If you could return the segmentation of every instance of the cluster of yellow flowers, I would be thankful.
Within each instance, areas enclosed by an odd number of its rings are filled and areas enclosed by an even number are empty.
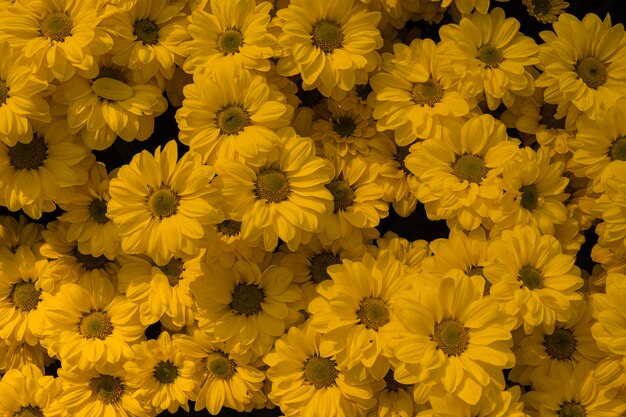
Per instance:
[[[0,217],[0,417],[146,417],[192,407],[216,415],[225,407],[242,412],[270,408],[287,417],[622,417],[626,411],[626,35],[623,25],[590,13],[581,19],[565,12],[568,4],[561,0],[522,0],[530,15],[553,29],[540,32],[540,43],[520,32],[520,22],[485,0],[0,0],[0,205],[16,215]],[[143,141],[156,136],[154,120],[174,106],[179,134],[151,152],[143,150],[118,169],[107,167],[95,157],[118,141]],[[379,227],[390,211],[409,217],[422,204],[430,220],[446,220],[448,238],[410,241]],[[574,265],[581,245],[596,230],[592,272]],[[439,24],[439,39],[420,38],[412,22]],[[37,222],[46,213],[60,213],[46,225]],[[157,338],[147,338],[147,328],[157,329]]]

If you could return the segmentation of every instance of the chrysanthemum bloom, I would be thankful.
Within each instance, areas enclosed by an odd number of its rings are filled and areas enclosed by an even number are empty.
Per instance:
[[[77,368],[63,368],[58,370],[59,377],[63,383],[63,390],[59,398],[59,403],[63,408],[64,414],[74,415],[79,414],[85,417],[147,417],[153,415],[146,403],[140,403],[134,396],[135,391],[126,382],[129,375],[122,367],[122,363],[118,362],[113,364],[97,364],[94,368],[87,370],[81,370]]]
[[[28,364],[19,369],[12,369],[7,371],[0,382],[0,415],[4,416],[27,417],[57,417],[61,415],[63,409],[57,401],[62,391],[62,380],[51,376],[45,376],[41,370],[32,364]]]
[[[589,118],[596,119],[601,116],[600,111],[609,108],[621,97],[626,96],[626,44],[623,24],[612,25],[610,16],[608,14],[602,22],[596,14],[587,14],[581,22],[575,16],[563,13],[553,25],[554,32],[545,30],[539,34],[545,43],[541,45],[539,57],[540,62],[538,66],[543,72],[535,82],[538,87],[546,87],[545,94],[546,102],[559,105],[559,112],[584,112]]]
[[[196,258],[184,259],[173,257],[166,264],[159,266],[147,257],[127,256],[120,258],[121,267],[117,276],[118,288],[132,302],[137,305],[142,324],[147,326],[160,320],[163,325],[170,329],[176,330],[194,323],[194,297],[190,289],[190,283],[203,274],[200,265],[200,259],[203,255],[202,250]]]
[[[377,26],[381,17],[380,12],[371,12],[362,4],[353,0],[342,1],[334,0],[293,0],[288,7],[277,12],[276,23],[282,30],[277,41],[284,52],[278,63],[278,74],[285,76],[301,75],[304,89],[309,90],[316,88],[325,96],[340,99],[357,84],[367,83],[367,74],[380,66],[381,58],[376,50],[382,47],[383,41]]]
[[[53,289],[45,278],[48,273],[48,261],[41,256],[34,254],[29,247],[21,247],[13,254],[5,248],[0,248],[0,339],[11,344],[16,344],[24,342],[32,346],[36,345],[43,334],[48,320],[43,301],[48,299]]]
[[[429,248],[429,244],[426,240],[420,239],[412,241],[400,237],[395,233],[391,231],[387,231],[383,236],[375,240],[375,244],[378,249],[372,247],[368,247],[372,253],[376,254],[379,251],[387,250],[392,252],[394,256],[413,272],[421,272],[423,267],[423,262],[432,255]]]
[[[257,166],[263,163],[263,156],[278,146],[277,130],[287,126],[291,120],[293,108],[286,103],[286,97],[279,91],[270,87],[266,79],[261,75],[256,75],[247,70],[239,70],[231,66],[223,65],[212,75],[195,75],[193,83],[184,87],[185,100],[182,107],[176,112],[176,120],[180,129],[179,139],[193,150],[202,154],[205,162],[212,164],[219,158],[238,159]]]
[[[320,232],[324,225],[324,217],[331,209],[332,195],[325,186],[331,181],[332,171],[325,161],[315,155],[315,147],[312,139],[299,137],[292,128],[286,128],[279,131],[277,149],[260,167],[250,167],[241,162],[219,159],[216,163],[218,179],[226,208],[233,220],[241,221],[242,238],[262,236],[264,250],[271,251],[277,246],[279,238],[285,242],[291,250],[296,250],[299,245],[310,240],[312,233]]]
[[[592,214],[603,220],[596,228],[596,232],[599,236],[598,247],[608,249],[616,253],[622,253],[626,254],[626,184],[623,180],[624,167],[615,170],[615,175],[605,183],[605,191],[600,198],[598,198],[592,210]]]
[[[562,0],[522,0],[522,2],[527,8],[529,15],[533,17],[540,22],[545,24],[554,23],[570,4]]]
[[[491,387],[485,391],[479,401],[475,404],[468,404],[464,402],[452,395],[438,393],[430,396],[429,399],[432,409],[421,412],[416,415],[418,417],[452,417],[469,416],[492,417],[529,417],[524,411],[524,404],[520,399],[521,390],[519,386],[515,386],[507,390]],[[569,415],[565,415],[562,417],[574,417]]]
[[[5,341],[0,344],[0,372],[6,373],[9,369],[20,369],[30,364],[35,366],[39,369],[43,371],[45,366],[49,363],[50,359],[47,355],[46,351],[38,342],[36,345],[32,346],[25,342],[26,341],[16,344],[10,344]]]
[[[399,321],[405,329],[400,328],[402,339],[394,348],[394,356],[391,360],[395,368],[395,380],[405,384],[421,383],[452,394],[469,404],[476,404],[488,387],[495,386],[501,389],[505,386],[501,371],[514,365],[509,317],[500,313],[497,302],[488,297],[483,297],[485,279],[475,276],[469,277],[457,270],[453,270],[428,285],[414,285],[412,289],[403,292],[396,302],[394,310]]]
[[[14,216],[0,216],[0,245],[15,253],[18,248],[24,246],[30,248],[34,253],[38,253],[38,248],[42,241],[41,232],[45,226],[39,223],[29,222],[26,216],[20,215],[17,220]]]
[[[426,212],[430,220],[446,219],[449,225],[471,230],[480,226],[483,222],[501,202],[503,190],[501,175],[505,163],[516,155],[518,148],[517,141],[508,139],[505,125],[489,115],[482,115],[469,120],[459,129],[454,124],[451,134],[439,139],[427,139],[411,147],[409,155],[405,159],[405,166],[417,177],[416,198],[425,205]]]
[[[178,159],[176,140],[168,141],[163,149],[159,146],[153,156],[145,150],[134,156],[130,164],[120,168],[116,178],[111,180],[109,190],[111,197],[107,206],[107,215],[120,229],[122,250],[130,254],[146,254],[152,258],[160,265],[166,264],[174,256],[194,256],[198,254],[200,241],[208,235],[211,226],[222,222],[221,202],[216,188],[211,182],[214,176],[214,170],[210,167],[202,164],[200,155],[190,151]]]
[[[444,25],[440,30],[441,44],[441,51],[452,60],[461,87],[465,94],[478,97],[484,92],[489,110],[495,110],[502,102],[507,106],[511,105],[516,95],[529,97],[534,91],[533,77],[529,71],[532,65],[539,62],[537,56],[539,49],[535,41],[519,32],[520,22],[513,18],[505,18],[504,11],[500,8],[494,8],[488,15],[475,12],[470,16],[463,18],[459,24]]]
[[[229,269],[217,265],[208,265],[204,274],[189,285],[197,300],[197,308],[196,317],[200,328],[218,341],[236,342],[241,350],[251,349],[255,355],[259,356],[268,352],[276,338],[282,335],[287,327],[295,322],[299,316],[293,305],[301,296],[300,290],[292,281],[292,274],[288,269],[271,265],[262,269],[256,264],[245,261],[238,261]]]
[[[377,122],[378,131],[393,130],[396,143],[401,146],[407,146],[417,138],[441,138],[449,129],[449,125],[461,122],[475,105],[474,97],[466,97],[459,92],[456,78],[450,61],[447,57],[447,49],[437,45],[430,39],[414,39],[409,46],[401,43],[394,44],[394,54],[383,54],[385,60],[382,70],[371,78],[370,83],[375,93],[374,110],[373,115]]]
[[[114,46],[110,52],[112,61],[118,65],[129,68],[132,72],[132,78],[137,84],[146,83],[155,77],[158,84],[163,87],[165,79],[173,78],[176,65],[182,65],[186,52],[182,44],[188,37],[186,16],[182,11],[185,3],[181,1],[153,0],[136,0],[128,10],[119,10],[106,19],[103,24],[107,27],[114,28],[113,35]]]
[[[122,360],[132,357],[133,353],[130,345],[144,339],[144,327],[140,323],[136,306],[118,293],[108,277],[94,275],[86,279],[82,279],[76,284],[65,284],[56,295],[48,301],[46,314],[48,321],[45,338],[41,341],[51,356],[55,355],[65,364],[85,370],[101,363],[118,363]]]
[[[346,110],[351,110],[364,119],[369,119],[373,113],[372,104],[374,100],[373,90],[368,80],[368,82],[361,84],[357,84],[349,91],[347,93],[345,97],[339,101],[339,108]]]
[[[237,67],[260,71],[268,71],[270,67],[270,58],[280,55],[280,50],[277,46],[275,36],[268,29],[272,5],[268,2],[260,2],[256,5],[254,0],[212,0],[206,1],[208,10],[196,9],[189,17],[189,24],[188,29],[191,40],[186,43],[188,56],[183,66],[184,70],[190,73],[211,73],[223,65],[233,64]]]
[[[75,76],[57,89],[52,96],[58,104],[66,107],[68,128],[73,133],[80,132],[84,142],[91,149],[102,150],[111,146],[118,136],[126,141],[145,140],[152,135],[154,128],[154,118],[163,113],[167,108],[167,100],[163,97],[161,89],[151,84],[140,84],[132,81],[130,70],[113,65],[108,57],[100,58],[98,71],[90,78]]]
[[[252,403],[256,403],[266,400],[262,390],[265,375],[258,367],[258,362],[252,362],[252,352],[241,353],[233,343],[219,343],[213,338],[196,328],[191,331],[193,336],[185,335],[175,335],[173,339],[173,345],[177,348],[187,357],[196,362],[196,374],[194,379],[199,382],[195,391],[195,403],[194,410],[199,411],[205,408],[213,415],[217,415],[224,406],[241,412],[248,409]]]
[[[194,375],[195,371],[195,363],[184,355],[172,342],[169,333],[163,331],[156,340],[148,340],[132,346],[135,354],[133,359],[124,363],[124,368],[127,372],[126,385],[135,390],[133,396],[142,404],[149,404],[157,414],[167,409],[171,413],[175,413],[180,407],[189,412],[189,398],[195,387]]]
[[[261,244],[261,236],[243,236],[241,232],[242,225],[242,221],[227,219],[215,226],[216,238],[207,243],[205,254],[202,261],[206,264],[212,264],[216,262],[227,268],[233,265],[236,260],[248,260],[253,262],[260,263],[267,253]]]
[[[35,2],[19,2],[19,7],[14,7],[0,14],[0,23],[12,46],[21,51],[27,62],[35,67],[42,77],[48,80],[56,79],[63,82],[68,80],[77,73],[86,77],[97,76],[97,63],[95,57],[106,53],[113,45],[111,37],[104,29],[102,23],[104,13],[97,0],[42,0]]]
[[[412,417],[416,416],[416,412],[426,408],[426,406],[417,404],[414,399],[414,385],[401,384],[394,379],[394,371],[390,368],[383,380],[385,386],[374,392],[374,396],[376,400],[377,405],[368,411],[367,417]]]
[[[580,293],[576,292],[583,284],[579,268],[574,265],[575,257],[563,254],[559,242],[551,235],[541,234],[537,229],[530,226],[517,226],[513,229],[503,231],[501,237],[490,242],[489,251],[496,261],[485,267],[483,272],[492,285],[489,293],[502,304],[503,311],[517,317],[517,327],[523,324],[525,333],[530,334],[534,326],[543,326],[546,332],[552,333],[555,328],[555,320],[566,321],[572,316],[571,302],[582,298]]]
[[[371,384],[358,383],[346,376],[343,368],[338,367],[335,356],[336,352],[331,343],[322,343],[321,334],[316,332],[309,326],[305,325],[304,329],[293,327],[275,343],[274,350],[262,359],[269,367],[266,373],[272,384],[269,398],[278,405],[286,417],[315,417],[322,413],[326,417],[357,416],[374,405]]]

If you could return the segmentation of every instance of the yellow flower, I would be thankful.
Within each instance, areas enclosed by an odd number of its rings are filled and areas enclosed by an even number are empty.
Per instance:
[[[520,401],[520,397],[521,391],[519,386],[515,386],[507,390],[491,387],[487,390],[476,404],[467,404],[450,394],[440,395],[431,395],[429,399],[432,409],[417,414],[417,417],[450,417],[469,416],[492,417],[529,417],[524,411],[524,403]]]
[[[600,248],[608,249],[617,254],[626,254],[626,185],[623,180],[623,169],[625,164],[612,166],[615,168],[612,176],[605,184],[606,191],[597,199],[595,204],[592,209],[592,213],[598,218],[602,219],[601,223],[597,225],[596,232],[599,236],[598,245],[593,249]],[[616,260],[621,259],[617,255]]]
[[[60,417],[63,410],[58,401],[59,396],[62,391],[62,380],[51,376],[45,376],[40,369],[30,363],[21,368],[7,371],[0,382],[0,415],[20,417]]]
[[[570,4],[562,0],[522,0],[522,3],[527,6],[528,13],[538,21],[545,24],[554,23],[569,5]]]
[[[0,370],[4,373],[11,369],[21,369],[28,365],[33,365],[43,372],[44,370],[44,366],[48,366],[51,360],[47,355],[46,351],[38,342],[34,347],[24,341],[16,344],[8,344],[6,341],[0,344]]]
[[[28,221],[26,216],[20,215],[17,220],[14,216],[0,216],[0,246],[4,246],[12,252],[15,253],[19,247],[25,246],[31,249],[34,253],[38,253],[38,248],[42,241],[41,231],[43,230],[44,225]]]
[[[240,260],[248,260],[260,264],[267,253],[261,244],[261,236],[243,236],[241,232],[242,225],[242,221],[227,219],[215,226],[216,238],[207,243],[207,247],[202,262],[209,265],[217,262],[227,268],[232,266],[235,261]]]
[[[378,404],[368,412],[367,417],[412,417],[417,416],[416,412],[425,408],[425,405],[418,405],[414,399],[414,394],[415,386],[400,383],[394,379],[394,372],[391,368],[385,376],[383,380],[385,384],[379,391],[374,393]]]

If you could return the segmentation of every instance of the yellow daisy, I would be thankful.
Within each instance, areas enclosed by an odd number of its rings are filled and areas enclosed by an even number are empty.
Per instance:
[[[432,253],[429,247],[429,243],[425,240],[420,239],[412,241],[400,237],[395,233],[391,231],[386,231],[383,236],[376,239],[375,244],[378,250],[371,248],[371,252],[375,254],[379,251],[390,250],[398,260],[402,261],[405,266],[412,272],[421,272],[424,266],[424,262],[431,257]]]
[[[17,219],[12,216],[0,216],[0,246],[4,246],[12,252],[15,253],[19,247],[25,246],[31,249],[34,253],[38,253],[38,248],[42,242],[42,237],[41,233],[44,227],[42,224],[27,221],[26,216],[20,215]]]
[[[5,373],[11,369],[22,369],[28,365],[32,365],[43,371],[45,366],[48,366],[51,361],[44,348],[38,343],[34,347],[25,342],[14,344],[10,344],[5,341],[0,344],[0,372]]]
[[[562,0],[522,0],[522,2],[527,8],[529,15],[533,17],[540,22],[545,24],[554,23],[569,5],[569,3]]]
[[[0,415],[20,417],[59,417],[64,409],[59,405],[58,399],[63,389],[61,379],[48,375],[44,376],[41,370],[34,365],[28,364],[21,368],[7,371],[0,382]]]
[[[597,225],[596,232],[599,236],[598,245],[593,249],[600,248],[608,249],[615,253],[621,253],[626,254],[626,185],[623,180],[623,165],[620,169],[616,169],[614,175],[605,184],[606,191],[597,199],[592,211],[596,218],[602,219],[601,223]]]
[[[260,236],[243,236],[241,232],[242,221],[227,219],[215,226],[215,230],[216,238],[207,243],[207,247],[202,262],[209,265],[217,262],[226,268],[230,267],[238,260],[248,260],[253,262],[260,263],[267,253],[262,245]]]
[[[394,379],[394,372],[391,368],[385,376],[383,380],[385,384],[379,391],[374,393],[378,404],[370,410],[367,415],[369,417],[413,417],[417,415],[416,412],[424,408],[424,405],[418,405],[414,400],[414,385],[401,384]]]
[[[524,411],[524,404],[520,399],[521,391],[518,385],[506,390],[491,387],[483,394],[478,403],[472,405],[465,403],[452,395],[448,394],[442,395],[432,395],[429,399],[432,409],[417,414],[417,417],[463,417],[467,416],[486,417],[529,417]]]
[[[222,221],[221,203],[217,190],[211,182],[215,172],[211,167],[201,164],[200,155],[194,152],[186,152],[179,160],[176,141],[172,140],[167,143],[163,149],[159,146],[153,156],[145,150],[134,156],[130,164],[122,167],[118,172],[117,177],[111,180],[109,190],[111,197],[107,205],[107,216],[119,227],[122,249],[129,254],[146,254],[152,258],[160,265],[166,264],[174,256],[194,256],[198,254],[200,241],[208,235],[210,226]]]
[[[380,65],[381,58],[376,50],[382,47],[383,41],[377,26],[381,17],[380,12],[371,12],[363,5],[353,0],[292,0],[288,7],[278,11],[275,22],[281,29],[277,42],[283,50],[283,54],[278,63],[278,73],[283,76],[301,75],[304,89],[311,90],[316,88],[325,96],[340,99],[357,84],[364,84],[367,80],[367,75]]]
[[[361,84],[356,84],[339,103],[339,108],[346,110],[351,110],[364,119],[369,119],[373,113],[372,105],[375,99],[372,88],[368,80],[368,82]]]

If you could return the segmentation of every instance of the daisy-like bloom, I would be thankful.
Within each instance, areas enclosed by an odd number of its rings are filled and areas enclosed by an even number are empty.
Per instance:
[[[34,347],[43,335],[47,321],[44,301],[50,297],[51,287],[46,284],[45,276],[48,272],[48,261],[42,257],[36,255],[27,247],[21,247],[13,254],[4,248],[0,248],[0,339],[11,344],[16,344],[24,342]]]
[[[505,163],[516,155],[518,148],[517,142],[508,138],[505,125],[489,115],[481,115],[466,122],[460,129],[453,125],[451,135],[447,135],[441,139],[427,139],[411,147],[409,155],[405,159],[405,166],[418,178],[414,192],[418,200],[424,204],[429,219],[434,220],[446,219],[450,226],[471,230],[478,228],[482,223],[501,202],[503,190],[501,175]]]
[[[554,32],[545,30],[539,34],[545,43],[541,45],[538,66],[543,72],[535,82],[538,87],[545,87],[545,98],[548,103],[559,105],[559,112],[584,112],[589,118],[596,119],[601,116],[601,110],[610,108],[620,97],[626,96],[626,74],[624,70],[626,66],[626,44],[623,24],[612,25],[610,16],[608,14],[603,21],[595,14],[587,14],[581,22],[574,16],[564,12],[553,25]]]
[[[293,327],[275,343],[274,350],[262,359],[269,367],[267,377],[273,384],[268,398],[278,405],[286,417],[316,417],[322,411],[326,417],[355,416],[360,415],[374,404],[371,384],[357,383],[346,375],[343,368],[338,366],[335,356],[336,352],[331,343],[324,343],[321,339],[322,335],[311,328],[307,325],[302,329]]]
[[[194,297],[190,289],[190,283],[203,274],[200,263],[203,252],[195,258],[185,259],[174,257],[161,267],[146,257],[127,256],[120,259],[121,265],[117,278],[118,288],[132,302],[138,306],[141,323],[146,326],[160,320],[165,327],[176,330],[194,323]]]
[[[320,296],[311,301],[308,309],[312,313],[308,323],[312,328],[324,335],[324,339],[334,344],[337,363],[350,375],[361,381],[371,379],[382,380],[389,369],[388,355],[390,351],[385,333],[388,324],[393,322],[397,297],[401,291],[409,288],[411,284],[409,270],[389,251],[380,251],[376,257],[366,254],[360,262],[354,262],[344,259],[342,264],[330,266],[328,270],[331,280],[324,281],[316,288]]]
[[[181,353],[177,346],[172,343],[169,333],[163,331],[156,340],[148,340],[132,346],[135,354],[133,359],[124,363],[124,368],[127,372],[126,385],[135,390],[133,395],[141,404],[149,404],[158,414],[167,409],[172,415],[180,407],[189,412],[188,400],[195,387],[194,375],[195,371],[195,362]]]
[[[154,156],[145,150],[134,156],[130,164],[120,168],[116,177],[110,181],[109,191],[111,198],[107,205],[107,216],[119,227],[122,249],[129,254],[146,254],[152,258],[160,265],[166,264],[174,256],[196,256],[199,251],[200,240],[207,237],[211,226],[222,222],[221,202],[216,188],[211,182],[215,174],[212,168],[201,163],[200,155],[194,152],[187,152],[179,160],[176,141],[170,140],[162,150],[160,146],[156,149]]]
[[[441,48],[429,39],[414,39],[409,46],[401,43],[394,44],[394,54],[383,54],[385,60],[382,70],[371,78],[370,83],[375,93],[374,110],[373,115],[377,122],[378,130],[393,130],[396,143],[401,146],[408,146],[416,137],[440,139],[449,128],[449,124],[457,124],[464,119],[475,105],[475,101],[460,94],[451,64]]]
[[[258,263],[262,262],[266,252],[260,243],[261,239],[259,236],[247,236],[244,238],[241,232],[242,221],[227,219],[215,226],[215,230],[216,238],[207,243],[206,251],[202,261],[206,264],[211,264],[217,262],[227,268],[233,265],[236,260],[247,260]]]
[[[33,222],[29,222],[25,216],[20,215],[18,219],[12,216],[0,216],[0,245],[15,253],[18,248],[24,246],[30,248],[34,253],[38,253],[38,248],[42,241],[41,233],[44,227],[43,225]]]
[[[65,284],[57,294],[48,301],[46,314],[48,321],[45,338],[41,341],[51,356],[57,356],[64,364],[84,370],[89,369],[100,363],[118,363],[133,356],[133,352],[130,345],[139,342],[144,336],[144,327],[140,322],[136,306],[124,297],[118,294],[109,278],[99,275],[94,275],[86,279],[82,279],[77,283]]]
[[[202,154],[207,163],[212,164],[219,158],[236,159],[243,160],[255,165],[262,163],[262,156],[273,150],[278,144],[277,130],[287,126],[291,120],[293,108],[286,103],[286,97],[279,91],[270,87],[266,79],[247,70],[239,70],[227,65],[221,65],[212,76],[199,74],[194,76],[194,82],[184,87],[185,100],[182,107],[176,112],[176,120],[180,129],[179,140],[193,150]]]
[[[480,417],[529,417],[524,411],[524,404],[520,399],[521,391],[519,386],[515,386],[507,390],[504,390],[492,387],[486,390],[480,400],[475,404],[468,404],[449,394],[439,395],[431,395],[429,399],[432,409],[417,414],[417,417],[469,417],[473,416]],[[567,415],[562,417],[575,417]]]
[[[292,281],[292,274],[288,269],[271,265],[262,269],[254,263],[238,260],[231,268],[224,268],[218,265],[209,265],[204,276],[199,277],[189,285],[197,300],[197,310],[196,317],[200,328],[211,335],[216,340],[236,343],[242,351],[248,349],[258,356],[265,354],[270,350],[275,339],[279,337],[298,315],[294,303],[302,296],[299,288]]]
[[[288,7],[277,12],[276,23],[282,30],[277,41],[284,52],[277,65],[278,73],[283,76],[301,75],[304,89],[309,90],[316,88],[325,96],[340,99],[357,84],[367,83],[367,74],[380,66],[381,58],[376,50],[382,47],[383,41],[377,26],[381,18],[380,12],[371,12],[362,4],[353,0],[342,1],[334,0],[293,0]]]
[[[375,244],[379,251],[387,250],[392,252],[397,259],[403,262],[404,265],[408,267],[410,271],[417,272],[422,272],[424,261],[429,258],[432,254],[429,247],[429,243],[425,240],[416,240],[411,242],[408,240],[400,237],[392,231],[388,231],[381,237],[376,239]],[[378,253],[375,248],[371,248],[371,253]]]
[[[114,45],[110,36],[104,29],[102,22],[104,14],[97,0],[44,0],[36,2],[20,2],[20,7],[14,7],[0,14],[0,23],[11,45],[21,51],[26,60],[47,80],[56,79],[65,82],[77,73],[83,76],[90,77],[97,75],[97,64],[94,58],[107,52]]]
[[[261,167],[250,167],[241,162],[223,159],[219,159],[215,166],[218,173],[218,179],[227,210],[233,220],[241,221],[241,233],[243,239],[261,236],[265,250],[272,251],[278,244],[279,238],[285,242],[291,250],[296,250],[299,245],[310,240],[312,233],[320,232],[324,225],[324,217],[331,209],[332,195],[325,186],[332,178],[332,169],[323,159],[316,156],[314,143],[311,139],[298,137],[292,127],[279,130],[277,149]]]
[[[539,62],[537,56],[539,49],[535,41],[519,32],[520,22],[513,18],[505,18],[504,11],[500,8],[493,8],[488,15],[477,12],[463,18],[459,24],[447,24],[440,28],[441,49],[451,59],[464,94],[477,97],[484,93],[489,110],[495,110],[502,102],[509,107],[516,96],[530,96],[534,90],[533,78],[530,72],[531,66]]]
[[[379,391],[374,393],[377,403],[366,415],[369,417],[414,417],[418,410],[425,408],[425,405],[418,405],[414,400],[414,385],[408,385],[400,383],[394,379],[394,372],[391,368],[383,378],[384,386]]]
[[[189,24],[188,29],[191,40],[186,43],[188,56],[182,68],[189,73],[212,73],[215,69],[225,65],[233,64],[237,67],[266,72],[270,69],[270,58],[280,55],[280,49],[277,49],[276,38],[269,29],[271,4],[267,2],[260,2],[256,5],[254,0],[212,0],[206,1],[208,10],[198,9],[194,10],[189,17]]]
[[[370,93],[374,92],[369,82],[369,81],[362,84],[356,84],[339,103],[339,108],[346,110],[351,110],[364,119],[369,119],[372,114],[372,105],[375,95]]]
[[[575,258],[569,255],[563,254],[559,242],[551,235],[542,234],[535,228],[528,226],[517,226],[511,230],[505,230],[499,238],[490,242],[489,251],[496,260],[484,268],[483,273],[491,283],[490,295],[499,301],[504,312],[517,317],[516,328],[523,324],[525,333],[529,334],[535,326],[542,326],[548,334],[554,332],[556,319],[562,322],[569,320],[572,314],[571,301],[581,300],[581,294],[576,292],[583,284],[579,268],[574,265]]]
[[[186,55],[186,51],[182,44],[188,37],[186,16],[182,11],[185,3],[181,1],[168,2],[167,0],[136,0],[128,10],[119,10],[104,22],[106,26],[115,28],[113,37],[114,45],[110,52],[114,63],[132,70],[132,78],[137,84],[145,83],[156,77],[157,82],[162,86],[165,80],[173,77],[176,66],[181,65]]]
[[[146,417],[153,415],[146,403],[140,403],[134,396],[135,390],[131,388],[127,382],[129,375],[124,369],[121,362],[114,363],[98,364],[88,370],[73,368],[66,369],[65,364],[58,372],[59,378],[63,384],[63,390],[58,400],[65,413],[72,415],[79,414],[86,417],[106,417],[110,416],[123,417]]]
[[[32,346],[25,342],[14,344],[10,344],[5,341],[0,344],[0,372],[5,373],[11,369],[22,369],[28,365],[33,365],[43,371],[45,366],[48,365],[49,359],[44,348],[39,344]]]
[[[596,228],[596,232],[599,238],[597,247],[608,249],[615,253],[626,253],[626,185],[623,180],[623,166],[615,170],[611,178],[606,181],[605,186],[605,192],[597,199],[592,211],[595,216],[603,220]]]
[[[510,321],[507,316],[500,313],[497,302],[489,297],[483,297],[485,279],[475,276],[469,277],[457,270],[453,270],[428,285],[419,284],[401,294],[395,304],[395,314],[404,328],[397,329],[403,337],[395,347],[392,362],[395,367],[395,380],[405,384],[421,383],[454,395],[469,404],[476,404],[488,387],[493,386],[501,389],[505,386],[501,371],[514,365],[514,356],[510,349],[513,344],[510,331]]]
[[[174,335],[173,340],[173,346],[181,351],[187,357],[195,361],[196,369],[195,381],[200,382],[194,391],[195,397],[194,411],[199,411],[206,408],[212,415],[217,415],[224,406],[241,412],[248,409],[251,404],[265,401],[265,396],[262,392],[265,375],[258,367],[258,362],[252,362],[251,351],[241,353],[233,343],[216,342],[213,338],[196,328],[192,328],[192,335]]]
[[[25,417],[57,417],[61,415],[63,409],[57,401],[62,391],[62,380],[51,376],[44,376],[43,371],[30,363],[21,368],[8,370],[0,382],[0,415],[4,416]]]
[[[545,24],[554,23],[569,5],[569,3],[562,0],[522,0],[522,2],[527,8],[529,15],[533,17],[538,21]]]

